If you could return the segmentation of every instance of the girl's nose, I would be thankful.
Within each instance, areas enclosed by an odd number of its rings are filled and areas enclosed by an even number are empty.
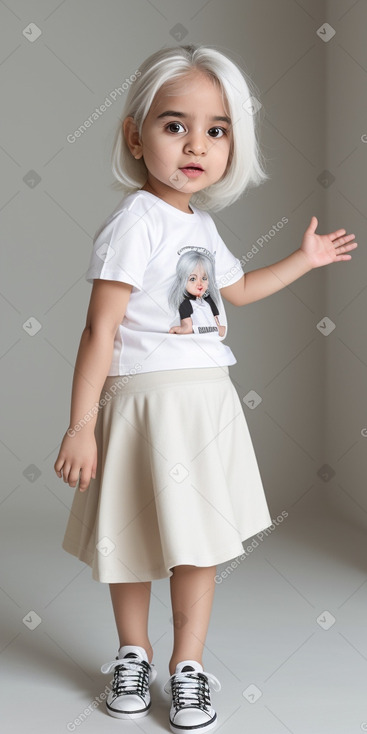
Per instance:
[[[191,132],[190,139],[186,141],[185,146],[185,152],[190,153],[194,155],[198,155],[206,152],[207,148],[208,142],[205,135],[198,132],[197,133]]]

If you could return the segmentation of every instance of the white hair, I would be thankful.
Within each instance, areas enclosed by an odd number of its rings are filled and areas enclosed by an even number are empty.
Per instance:
[[[141,188],[147,180],[148,172],[143,159],[135,160],[126,143],[122,126],[123,120],[129,116],[133,117],[141,138],[143,124],[157,93],[165,83],[184,77],[194,70],[201,71],[218,84],[222,94],[223,105],[232,122],[232,137],[227,167],[223,175],[219,181],[192,195],[190,202],[199,209],[217,211],[231,204],[238,199],[247,187],[257,185],[268,178],[262,166],[261,157],[255,124],[255,110],[251,106],[251,97],[256,97],[257,92],[254,84],[239,66],[222,53],[209,47],[189,45],[162,49],[149,56],[139,67],[138,72],[128,91],[122,117],[116,132],[112,153],[112,172],[118,184],[113,184],[113,188],[123,189],[127,195]]]

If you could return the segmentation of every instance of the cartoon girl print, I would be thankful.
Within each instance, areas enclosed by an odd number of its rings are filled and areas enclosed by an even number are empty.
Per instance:
[[[215,269],[213,256],[208,251],[208,255],[193,249],[181,255],[176,268],[176,277],[169,294],[168,301],[173,311],[179,311],[181,323],[170,328],[169,333],[183,334],[217,332],[220,337],[225,336],[226,326],[220,325],[218,305],[220,298],[219,291],[215,282]]]

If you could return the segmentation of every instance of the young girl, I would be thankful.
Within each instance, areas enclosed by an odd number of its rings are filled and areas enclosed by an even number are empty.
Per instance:
[[[96,234],[86,279],[93,285],[89,307],[77,357],[72,390],[70,423],[54,466],[57,476],[76,489],[62,547],[92,567],[93,579],[109,585],[119,639],[118,657],[101,667],[103,672],[115,671],[112,687],[107,699],[107,713],[119,718],[133,718],[147,715],[151,706],[149,686],[157,675],[148,634],[148,613],[152,580],[169,577],[175,638],[165,690],[171,697],[169,720],[172,732],[210,731],[218,721],[210,700],[210,688],[220,690],[218,678],[204,670],[202,658],[214,594],[216,565],[243,554],[242,542],[272,524],[257,463],[239,396],[230,378],[228,367],[237,361],[218,330],[200,333],[190,328],[178,333],[180,322],[179,303],[169,298],[185,252],[203,252],[214,267],[208,286],[215,295],[218,323],[228,329],[222,298],[239,307],[273,294],[314,268],[351,259],[350,251],[358,246],[343,228],[326,235],[316,235],[317,219],[313,216],[298,249],[277,263],[244,274],[240,262],[224,244],[208,211],[215,211],[231,204],[249,187],[267,178],[261,165],[253,117],[247,110],[251,92],[248,80],[238,66],[220,52],[207,47],[181,46],[159,50],[142,64],[128,93],[123,118],[116,136],[113,153],[113,171],[124,191],[124,198]],[[202,278],[208,269],[194,261],[190,271]]]

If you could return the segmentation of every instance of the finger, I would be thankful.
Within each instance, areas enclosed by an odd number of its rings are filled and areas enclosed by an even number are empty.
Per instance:
[[[342,240],[336,244],[334,244],[334,246],[336,250],[340,250],[340,252],[347,252],[348,250],[352,250],[356,247],[358,247],[358,243],[356,242],[351,242],[347,239],[345,242]]]
[[[354,234],[350,234],[345,236],[340,239],[341,244],[344,244],[349,242],[355,238],[355,236]]]
[[[345,252],[349,252],[349,251],[354,249],[359,245],[356,243],[350,243],[352,244],[341,246],[340,248],[336,248],[336,252],[337,256],[339,256]],[[349,258],[352,256],[348,256]],[[339,253],[338,251],[339,249]]]
[[[349,250],[358,246],[358,243],[356,242],[348,242],[344,244],[341,243],[340,246],[344,248],[343,249]]]
[[[316,217],[316,216],[312,215],[311,219],[308,229],[307,227],[308,232],[313,233],[316,231],[318,225],[318,221]]]
[[[91,476],[89,472],[85,469],[81,469],[80,476],[79,489],[81,492],[85,491],[88,487],[90,482]]]
[[[75,487],[79,479],[79,470],[77,474],[75,470],[76,469],[72,469],[69,476],[69,480],[68,482],[70,487]]]
[[[345,229],[340,229],[334,232],[329,235],[331,239],[337,239],[337,238],[342,236],[347,233]]]
[[[357,248],[358,247],[358,243],[354,242],[349,244],[340,246],[335,249],[336,257],[337,255],[338,260],[350,260],[352,256],[344,254],[348,252]]]
[[[64,459],[60,458],[59,458],[55,461],[54,468],[55,472],[60,476],[61,474],[61,470],[63,466],[64,462]]]
[[[71,467],[71,465],[66,463],[65,462],[63,469],[63,479],[65,483],[68,483],[68,479]]]

